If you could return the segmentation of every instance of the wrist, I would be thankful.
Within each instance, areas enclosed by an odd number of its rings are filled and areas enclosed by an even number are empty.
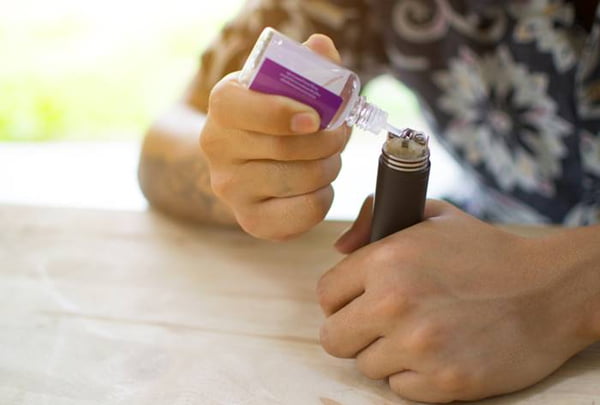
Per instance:
[[[535,264],[533,268],[538,274],[544,292],[545,300],[551,311],[552,321],[571,338],[584,341],[588,344],[600,340],[600,251],[598,247],[600,243],[600,235],[597,228],[579,228],[564,231],[542,238],[527,240],[531,244],[529,254]]]

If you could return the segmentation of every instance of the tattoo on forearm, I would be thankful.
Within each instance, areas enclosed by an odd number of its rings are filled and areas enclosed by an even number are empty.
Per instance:
[[[182,159],[168,159],[164,157],[150,156],[142,156],[139,171],[139,180],[141,188],[148,199],[152,204],[174,215],[200,222],[224,224],[235,224],[234,219],[228,208],[217,198],[211,190],[209,172],[203,159],[198,154]]]

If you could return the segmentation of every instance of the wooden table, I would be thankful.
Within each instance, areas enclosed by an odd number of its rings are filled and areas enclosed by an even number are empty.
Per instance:
[[[299,240],[282,245],[255,240],[236,231],[211,228],[196,229],[149,212],[136,213],[0,206],[0,405],[25,404],[48,405],[137,404],[200,405],[267,404],[338,405],[407,403],[391,393],[383,382],[372,382],[355,371],[352,361],[335,359],[323,352],[318,343],[318,331],[322,317],[313,293],[320,274],[341,258],[329,246],[346,224],[328,222]],[[600,346],[593,346],[573,359],[547,380],[523,392],[490,400],[485,404],[600,404]]]

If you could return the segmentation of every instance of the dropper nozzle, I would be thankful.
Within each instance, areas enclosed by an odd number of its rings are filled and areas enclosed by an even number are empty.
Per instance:
[[[386,131],[391,134],[400,137],[402,137],[405,130],[404,129],[400,129],[394,126],[389,123],[386,123]]]

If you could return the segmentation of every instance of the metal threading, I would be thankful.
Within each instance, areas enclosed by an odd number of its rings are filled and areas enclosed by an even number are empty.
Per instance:
[[[384,145],[382,151],[382,160],[386,166],[394,170],[405,172],[416,172],[424,170],[428,167],[430,154],[428,143],[428,137],[423,133],[408,128],[403,130],[399,134],[388,132],[388,139]]]

